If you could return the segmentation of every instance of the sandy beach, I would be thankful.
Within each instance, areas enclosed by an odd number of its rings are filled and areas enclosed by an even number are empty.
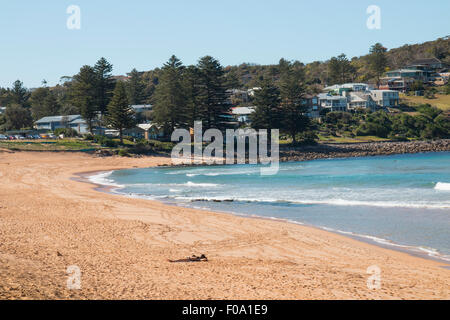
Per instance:
[[[371,245],[342,236],[316,229],[283,222],[245,218],[230,215],[171,206],[152,201],[127,198],[94,190],[96,186],[75,180],[78,173],[170,164],[170,159],[159,157],[128,158],[112,157],[105,158],[79,153],[50,153],[4,152],[0,151],[0,299],[450,299],[450,270],[443,268],[444,264]],[[67,267],[77,265],[81,271],[81,290],[67,289]],[[367,268],[374,265],[381,269],[381,288],[376,291],[367,288]],[[205,254],[210,261],[195,263],[170,263],[167,259],[182,259],[193,254]]]

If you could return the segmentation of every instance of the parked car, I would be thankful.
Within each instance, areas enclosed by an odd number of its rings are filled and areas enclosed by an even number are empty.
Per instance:
[[[28,135],[27,134],[26,139],[31,140],[35,139],[33,135]]]
[[[42,139],[40,135],[36,134],[35,136],[34,134],[34,139]]]
[[[0,134],[0,140],[8,140],[8,137],[2,134]]]
[[[25,138],[23,136],[19,135],[16,135],[14,136],[16,140],[24,140]]]
[[[8,140],[15,140],[17,139],[13,136],[8,136]]]

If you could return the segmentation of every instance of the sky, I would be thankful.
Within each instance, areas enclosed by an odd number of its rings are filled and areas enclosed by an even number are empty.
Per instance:
[[[73,76],[84,64],[93,65],[100,57],[104,57],[114,65],[114,75],[124,74],[135,68],[142,71],[160,67],[173,53],[187,65],[196,63],[199,57],[210,55],[220,60],[223,66],[236,65],[246,62],[261,64],[275,64],[282,58],[304,62],[323,61],[343,53],[350,57],[366,55],[371,45],[380,42],[387,48],[393,48],[408,44],[421,43],[450,35],[450,0],[411,1],[403,0],[347,0],[343,1],[325,0],[229,0],[220,2],[215,0],[173,0],[169,1],[139,0],[120,1],[116,0],[69,0],[12,1],[0,0],[0,87],[10,87],[15,80],[19,79],[29,88],[40,86],[44,78],[50,86],[57,84],[62,76]],[[367,21],[371,15],[366,12],[370,4],[380,7],[381,29],[371,29],[367,28]],[[67,22],[73,15],[66,11],[71,4],[80,8],[80,29],[68,29]]]

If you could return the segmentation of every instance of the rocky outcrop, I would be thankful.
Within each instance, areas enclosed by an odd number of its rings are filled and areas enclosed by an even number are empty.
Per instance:
[[[329,158],[335,158],[358,157],[384,155],[403,154],[412,153],[433,152],[450,151],[450,140],[438,140],[434,141],[421,141],[399,142],[377,142],[350,144],[321,144],[314,146],[307,146],[291,148],[286,148],[280,149],[280,161],[302,161]]]

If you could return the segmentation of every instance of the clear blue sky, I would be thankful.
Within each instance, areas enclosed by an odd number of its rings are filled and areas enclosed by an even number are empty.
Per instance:
[[[450,0],[411,1],[403,0],[347,0],[343,1],[321,0],[312,1],[296,0],[229,0],[225,1],[205,0],[173,0],[169,1],[139,0],[120,1],[112,0],[69,0],[12,1],[0,0],[0,86],[10,87],[12,82],[19,78],[28,87],[37,87],[44,78],[52,85],[57,83],[61,76],[75,74],[83,64],[95,64],[97,59],[103,56],[114,65],[114,74],[124,74],[132,69],[147,70],[160,66],[174,53],[186,64],[194,64],[200,56],[211,55],[219,59],[223,65],[233,65],[248,62],[263,64],[277,63],[281,57],[304,62],[327,59],[344,52],[350,57],[366,54],[372,44],[379,42],[390,48],[433,40],[450,34]],[[373,3],[381,8],[381,30],[369,30],[366,26],[367,17],[366,8]],[[81,8],[81,30],[69,30],[66,26],[67,15],[66,10],[71,3]]]

